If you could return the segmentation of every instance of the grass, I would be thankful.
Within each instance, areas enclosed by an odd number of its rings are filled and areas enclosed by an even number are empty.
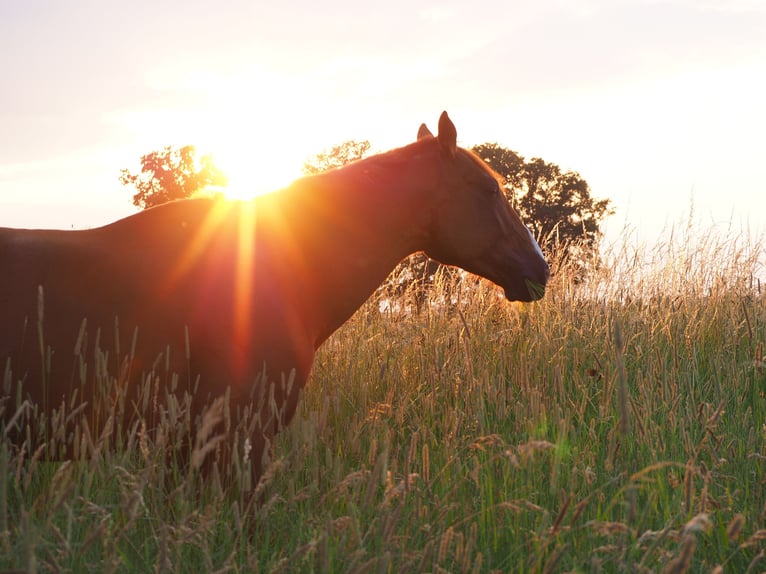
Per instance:
[[[689,230],[651,250],[623,244],[608,250],[589,276],[577,278],[560,266],[544,300],[526,307],[499,300],[497,288],[468,280],[461,286],[440,284],[420,314],[402,312],[406,299],[381,313],[379,301],[371,299],[321,350],[295,422],[275,441],[274,460],[254,496],[243,466],[244,452],[233,452],[234,485],[219,479],[216,471],[204,477],[166,454],[180,438],[194,432],[182,413],[162,418],[158,435],[136,426],[108,436],[83,438],[80,461],[49,463],[38,453],[20,452],[8,441],[0,443],[0,571],[51,572],[294,572],[760,572],[766,568],[766,296],[758,279],[764,246],[751,239],[711,233],[700,239]],[[215,438],[198,435],[197,452]]]

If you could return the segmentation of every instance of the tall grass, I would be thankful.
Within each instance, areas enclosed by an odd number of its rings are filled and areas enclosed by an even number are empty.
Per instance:
[[[102,441],[110,448],[84,448],[78,462],[50,463],[5,441],[0,444],[0,570],[40,571],[475,572],[758,572],[766,568],[766,296],[758,279],[763,270],[763,245],[752,238],[710,234],[700,239],[686,231],[651,249],[622,244],[608,248],[586,277],[560,265],[544,300],[526,307],[499,299],[497,288],[468,279],[459,284],[438,281],[428,305],[409,313],[408,294],[395,306],[371,299],[321,350],[295,422],[276,440],[270,469],[256,488],[243,473],[245,452],[234,452],[235,483],[220,479],[215,471],[204,476],[166,454],[172,438],[196,433],[196,454],[215,438],[189,427],[182,414],[163,417],[155,434],[138,425]]]

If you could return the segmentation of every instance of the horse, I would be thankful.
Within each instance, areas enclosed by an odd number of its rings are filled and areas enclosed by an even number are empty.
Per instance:
[[[147,386],[162,372],[170,377],[164,392],[177,395],[199,428],[214,401],[224,396],[228,408],[249,420],[247,439],[254,480],[263,475],[272,439],[292,419],[318,347],[356,311],[405,257],[421,251],[439,262],[458,267],[498,284],[508,300],[533,301],[542,298],[550,270],[538,244],[504,195],[500,178],[476,154],[457,146],[456,128],[445,111],[440,117],[436,137],[422,124],[416,142],[324,173],[299,179],[285,188],[250,200],[187,199],[160,205],[99,228],[66,231],[0,228],[0,368],[4,368],[3,391],[0,395],[0,421],[20,439],[59,442],[69,454],[87,430],[90,436],[112,422],[118,401],[135,425],[147,401]],[[57,431],[54,422],[71,421],[73,411],[86,417],[88,429]],[[24,429],[24,406],[49,422]],[[102,405],[95,397],[104,391],[109,399]],[[107,367],[119,375],[105,378]],[[96,358],[88,371],[87,357]]]

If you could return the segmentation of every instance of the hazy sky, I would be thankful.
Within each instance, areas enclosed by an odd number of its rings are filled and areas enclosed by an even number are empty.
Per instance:
[[[390,0],[370,3],[349,0],[257,2],[54,0],[0,0],[0,128],[0,225],[63,228],[96,226],[132,212],[131,190],[118,184],[120,168],[138,169],[139,156],[166,145],[194,144],[228,170],[238,193],[273,189],[297,176],[305,158],[346,139],[367,139],[377,151],[409,143],[423,120],[434,128],[440,111],[447,109],[455,123],[462,146],[495,141],[529,157],[537,156],[579,172],[590,184],[594,196],[611,198],[618,213],[609,222],[610,231],[627,224],[649,238],[667,223],[684,219],[692,203],[699,220],[763,229],[766,217],[766,0],[577,0],[464,2]]]

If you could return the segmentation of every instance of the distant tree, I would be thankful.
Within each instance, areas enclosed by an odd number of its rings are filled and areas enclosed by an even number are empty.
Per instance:
[[[317,174],[332,169],[337,168],[357,160],[362,159],[367,155],[370,149],[370,144],[368,140],[362,141],[348,140],[325,151],[316,155],[305,162],[303,168],[304,174],[309,175]]]
[[[536,158],[527,161],[518,153],[494,143],[484,143],[471,149],[505,179],[507,196],[533,233],[545,245],[550,246],[554,243],[576,258],[582,259],[584,252],[595,249],[601,236],[600,226],[604,217],[613,213],[608,199],[596,200],[591,196],[588,184],[576,171],[563,171],[558,165]]]
[[[138,207],[145,209],[174,200],[188,198],[208,188],[219,188],[227,185],[227,177],[214,165],[211,155],[202,156],[197,162],[195,146],[189,145],[178,148],[168,146],[159,151],[154,151],[141,157],[141,171],[134,175],[126,169],[121,170],[120,181],[123,185],[136,187],[137,192],[133,197],[133,203]]]

